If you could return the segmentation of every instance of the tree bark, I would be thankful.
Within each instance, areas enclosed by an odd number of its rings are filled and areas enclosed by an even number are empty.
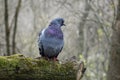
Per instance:
[[[120,80],[120,0],[118,0],[117,13],[117,15],[115,25],[113,25],[114,30],[113,28],[112,42],[110,54],[110,58],[109,63],[107,76],[107,80]]]
[[[15,21],[13,31],[13,33],[12,40],[13,38],[12,43],[12,53],[15,54],[17,52],[15,50],[16,46],[16,42],[15,41],[16,37],[17,27],[18,17],[21,5],[21,0],[19,0],[18,3],[17,8],[16,6],[15,17]]]
[[[8,0],[6,0],[4,1],[5,11],[4,15],[5,27],[5,31],[6,43],[6,51],[7,55],[10,55],[10,37],[9,39],[10,35],[9,26],[8,19],[8,15],[9,17],[8,12],[8,3],[7,5]]]

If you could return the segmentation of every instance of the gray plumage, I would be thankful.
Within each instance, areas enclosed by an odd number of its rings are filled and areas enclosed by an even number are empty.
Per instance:
[[[39,35],[38,43],[40,54],[42,57],[46,57],[51,59],[52,58],[57,58],[58,54],[60,53],[62,49],[64,44],[63,33],[61,29],[61,25],[62,27],[64,25],[64,21],[63,18],[57,18],[53,20],[52,20],[48,27],[42,30]]]

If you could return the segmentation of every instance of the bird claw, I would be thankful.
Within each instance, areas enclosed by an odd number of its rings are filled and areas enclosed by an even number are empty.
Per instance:
[[[60,61],[55,57],[54,56],[53,61]]]

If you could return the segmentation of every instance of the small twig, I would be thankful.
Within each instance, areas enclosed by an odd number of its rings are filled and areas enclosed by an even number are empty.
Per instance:
[[[84,62],[81,62],[79,65],[77,75],[77,80],[80,80],[83,76],[86,70],[86,68],[84,66]]]

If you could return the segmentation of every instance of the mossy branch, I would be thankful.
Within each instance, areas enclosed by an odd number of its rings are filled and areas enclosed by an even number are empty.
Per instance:
[[[78,76],[77,80],[80,80],[84,72],[82,71],[86,68],[84,68],[84,64],[82,62],[79,66],[79,69],[74,67],[76,65],[72,62],[68,61],[63,64],[58,63],[60,62],[54,61],[49,61],[41,58],[39,59],[26,58],[26,57],[20,54],[14,54],[16,55],[8,56],[0,56],[0,80],[76,80],[76,75]],[[79,75],[76,73],[80,73]]]

